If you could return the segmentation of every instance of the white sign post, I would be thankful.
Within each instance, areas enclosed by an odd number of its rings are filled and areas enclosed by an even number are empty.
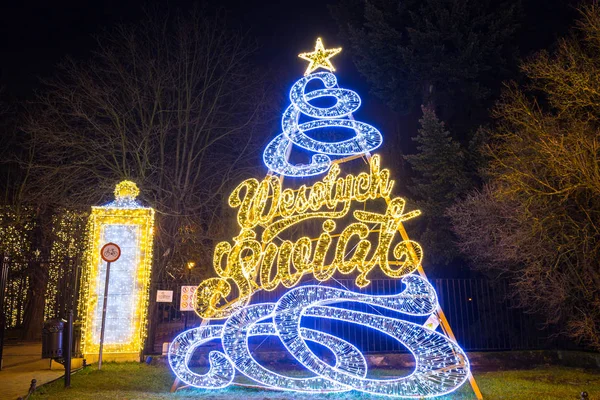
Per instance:
[[[173,291],[171,290],[157,290],[156,302],[164,302],[168,303],[172,302],[173,298]]]
[[[192,286],[181,286],[180,307],[180,311],[194,311],[195,309],[196,295],[197,285]],[[184,330],[187,330],[187,313],[183,313],[184,321]]]
[[[180,311],[194,311],[194,307],[196,296],[197,285],[192,286],[181,286],[180,307]]]
[[[102,247],[101,252],[101,258],[107,262],[106,277],[104,291],[103,308],[102,313],[101,328],[99,348],[99,352],[98,369],[100,370],[102,366],[102,357],[103,347],[105,328],[107,305],[107,300],[109,281],[110,269],[111,263],[119,259],[121,253],[121,249],[117,244],[113,243],[107,243]]]
[[[424,327],[434,331],[436,330],[440,323],[439,319],[434,312],[428,319],[427,319],[423,325]]]

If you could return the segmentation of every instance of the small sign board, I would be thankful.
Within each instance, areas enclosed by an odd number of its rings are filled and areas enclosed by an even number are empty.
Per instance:
[[[180,311],[194,311],[194,307],[196,296],[197,285],[192,286],[182,286],[181,288],[180,307]]]
[[[104,261],[109,262],[113,262],[119,259],[119,258],[121,254],[121,250],[119,246],[117,244],[110,242],[111,243],[107,243],[102,247],[101,252],[101,256]]]
[[[435,331],[439,325],[440,323],[439,318],[434,314],[433,314],[429,316],[429,317],[425,322],[423,325],[424,327]]]
[[[157,290],[156,301],[157,302],[164,302],[169,303],[173,301],[173,291],[171,290]]]

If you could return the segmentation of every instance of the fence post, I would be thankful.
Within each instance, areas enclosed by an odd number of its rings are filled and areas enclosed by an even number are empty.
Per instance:
[[[3,362],[3,355],[4,333],[6,324],[5,305],[5,296],[6,288],[8,277],[8,268],[9,264],[7,259],[3,253],[0,260],[0,371],[2,370]]]
[[[65,388],[70,387],[71,379],[71,363],[72,357],[73,335],[73,310],[71,309],[68,314],[67,331],[66,349],[65,360],[64,369],[65,367],[65,380],[64,384]]]

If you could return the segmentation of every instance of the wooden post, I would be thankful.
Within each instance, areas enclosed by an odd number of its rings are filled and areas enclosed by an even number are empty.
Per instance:
[[[444,332],[449,338],[455,342],[457,342],[449,323],[440,305],[436,311],[436,315],[440,322],[441,327]],[[482,394],[475,379],[470,372],[468,378],[473,391],[475,395],[478,400],[482,400],[483,398]],[[408,241],[409,237],[402,223],[399,223],[398,230],[403,240]],[[422,266],[423,265],[419,265],[417,271],[422,278],[427,279],[427,276]],[[412,245],[408,242],[408,246],[409,251],[414,252]],[[389,203],[390,199],[386,197],[385,201]]]

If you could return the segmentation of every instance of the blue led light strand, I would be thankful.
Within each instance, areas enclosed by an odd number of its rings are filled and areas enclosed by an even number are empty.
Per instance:
[[[169,364],[179,379],[195,387],[211,389],[223,388],[233,383],[236,370],[265,388],[311,393],[355,390],[371,394],[410,398],[432,397],[450,393],[462,385],[469,376],[469,362],[463,350],[446,336],[417,324],[400,319],[335,307],[336,303],[354,302],[383,308],[407,315],[420,316],[432,315],[438,307],[437,295],[429,282],[417,275],[407,275],[401,281],[407,286],[401,293],[385,296],[366,295],[346,290],[322,286],[300,286],[289,291],[275,303],[248,305],[232,314],[223,325],[203,326],[186,331],[175,338],[169,349]],[[410,375],[394,379],[367,379],[368,368],[364,357],[354,345],[332,335],[300,326],[303,317],[325,318],[342,321],[372,328],[395,339],[407,348],[415,357],[415,369]],[[248,338],[254,336],[277,336],[294,358],[315,375],[307,378],[289,377],[263,367],[254,357],[248,346]],[[225,352],[213,351],[209,352],[210,370],[203,375],[192,372],[188,366],[193,352],[204,344],[219,338]],[[333,366],[322,361],[307,345],[308,340],[329,348],[336,358]]]
[[[334,74],[327,72],[317,72],[300,79],[293,85],[290,91],[290,105],[285,111],[282,118],[282,133],[275,137],[267,146],[263,154],[263,160],[269,169],[279,174],[299,177],[315,175],[326,172],[331,165],[330,155],[336,156],[365,154],[379,147],[382,142],[382,135],[377,129],[368,124],[350,119],[351,114],[360,107],[361,101],[357,93],[349,89],[336,88],[337,80]],[[350,129],[355,135],[350,139],[334,142],[319,141],[309,136],[306,132],[327,128],[339,128]],[[291,164],[288,160],[289,152],[294,144],[304,149],[317,153],[313,155],[309,164]],[[322,98],[332,98],[337,101],[332,107],[317,107],[310,102]],[[315,79],[321,81],[326,87],[306,93],[306,86],[310,81]],[[316,119],[303,123],[298,122],[302,115]]]

